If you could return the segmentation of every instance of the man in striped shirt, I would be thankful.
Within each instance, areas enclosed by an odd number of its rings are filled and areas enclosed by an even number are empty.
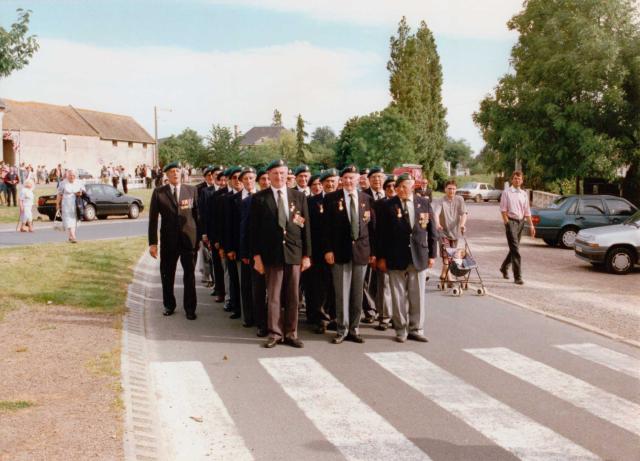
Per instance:
[[[505,228],[507,240],[509,248],[509,253],[503,262],[500,268],[503,278],[508,279],[508,269],[512,264],[515,283],[519,285],[523,284],[521,269],[521,257],[519,251],[519,244],[524,226],[525,219],[528,220],[531,238],[535,238],[535,229],[532,222],[528,195],[526,191],[521,188],[524,179],[521,171],[514,171],[511,178],[511,186],[504,190],[501,197],[500,205],[500,209]]]

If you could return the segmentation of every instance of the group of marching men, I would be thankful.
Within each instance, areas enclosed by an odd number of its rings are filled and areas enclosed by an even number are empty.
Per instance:
[[[188,320],[196,319],[195,265],[199,249],[205,277],[211,277],[214,295],[234,319],[242,319],[244,327],[257,327],[257,336],[267,338],[264,347],[271,348],[281,343],[300,348],[304,345],[298,337],[298,307],[304,302],[308,322],[319,335],[335,328],[334,344],[350,341],[364,343],[358,324],[378,321],[377,330],[394,328],[397,342],[412,340],[427,342],[424,330],[427,269],[433,266],[437,252],[436,231],[428,189],[416,190],[412,175],[389,176],[379,167],[362,170],[350,164],[340,171],[331,168],[313,176],[308,166],[300,165],[292,171],[282,159],[272,161],[266,168],[209,166],[204,171],[204,182],[195,186],[181,184],[179,165],[173,162],[163,167],[168,183],[155,189],[150,204],[149,241],[151,257],[159,257],[163,292],[164,315],[171,316],[177,306],[173,287],[178,259],[184,270],[184,307]],[[158,245],[158,216],[162,218]]]

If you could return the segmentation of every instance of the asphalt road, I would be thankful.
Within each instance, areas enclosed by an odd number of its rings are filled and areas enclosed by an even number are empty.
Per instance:
[[[395,343],[391,332],[382,333],[364,325],[365,344],[330,345],[330,335],[313,335],[300,319],[304,350],[281,345],[269,350],[260,347],[262,340],[235,320],[230,320],[220,304],[213,303],[207,289],[199,288],[198,320],[188,322],[179,308],[173,317],[162,317],[158,262],[145,255],[136,271],[144,309],[150,375],[162,450],[168,459],[349,460],[428,459],[440,460],[587,459],[635,460],[640,458],[640,350],[492,298],[468,293],[458,298],[434,290],[433,282],[429,283],[426,331],[430,343]],[[178,281],[175,289],[179,300],[183,292]]]

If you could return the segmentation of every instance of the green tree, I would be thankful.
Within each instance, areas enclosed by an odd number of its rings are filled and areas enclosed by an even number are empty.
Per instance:
[[[208,163],[216,163],[226,165],[234,165],[240,163],[241,153],[240,144],[241,136],[236,136],[234,132],[231,128],[218,125],[213,125],[206,138],[206,146]]]
[[[326,126],[321,126],[316,128],[313,132],[311,136],[312,142],[316,142],[326,147],[333,148],[336,142],[337,138],[335,133],[330,127]]]
[[[305,153],[305,139],[309,134],[304,130],[305,126],[305,123],[300,113],[297,118],[296,129],[296,150],[297,160],[301,162],[304,161]]]
[[[11,29],[7,30],[0,26],[0,78],[9,76],[14,71],[21,69],[29,63],[29,60],[39,48],[35,35],[27,36],[31,12],[20,8],[16,10],[18,15],[17,21],[11,25]]]
[[[433,176],[434,171],[442,168],[442,161],[446,139],[446,110],[443,105],[441,93],[442,81],[442,70],[434,38],[426,23],[422,21],[416,33],[412,34],[405,17],[399,23],[397,35],[390,38],[390,58],[387,65],[390,75],[390,89],[393,106],[415,126],[414,149],[418,163],[422,164],[427,176]]]
[[[518,160],[530,177],[540,175],[541,180],[547,182],[575,179],[577,191],[582,176],[600,176],[612,179],[618,166],[631,165],[630,171],[639,171],[640,158],[640,34],[635,0],[565,0],[561,1],[527,0],[523,10],[509,21],[508,26],[519,33],[519,38],[511,53],[511,62],[514,72],[501,78],[493,94],[483,100],[474,118],[488,146],[495,154],[495,165],[509,171]]]
[[[160,145],[159,152],[160,159],[163,164],[172,161],[178,161],[186,163],[196,167],[209,163],[208,155],[201,136],[194,130],[187,128],[177,136],[173,135]]]
[[[450,162],[452,167],[456,168],[459,164],[469,168],[472,161],[472,148],[465,139],[455,139],[448,137],[444,149],[444,159]]]
[[[282,126],[282,115],[278,109],[274,109],[273,115],[272,126],[277,126],[275,127]]]

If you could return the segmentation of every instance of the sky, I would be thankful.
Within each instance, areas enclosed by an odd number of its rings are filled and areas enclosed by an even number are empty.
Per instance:
[[[206,136],[212,125],[237,126],[244,133],[253,126],[270,125],[275,107],[283,114],[283,125],[293,128],[298,114],[302,114],[309,134],[318,126],[328,125],[338,133],[349,118],[384,109],[390,101],[387,64],[390,38],[396,31],[399,19],[405,15],[414,31],[423,19],[434,33],[443,71],[443,101],[447,110],[448,136],[467,139],[476,154],[484,144],[470,117],[484,97],[492,91],[501,76],[508,72],[510,51],[518,37],[505,26],[508,20],[522,8],[522,0],[108,0],[1,0],[0,5],[0,25],[7,28],[16,20],[16,8],[32,9],[30,32],[36,35],[41,47],[27,67],[0,81],[0,97],[24,101],[36,101],[131,115],[153,135],[153,107],[158,106],[158,137],[165,137],[189,127]]]

